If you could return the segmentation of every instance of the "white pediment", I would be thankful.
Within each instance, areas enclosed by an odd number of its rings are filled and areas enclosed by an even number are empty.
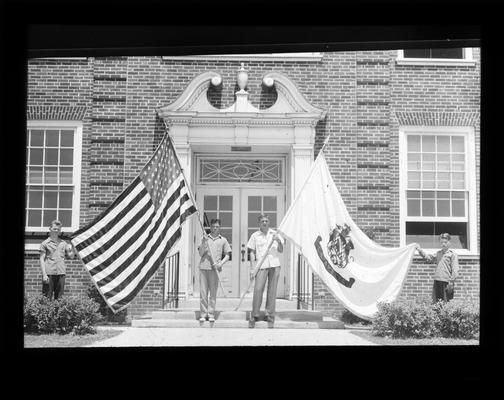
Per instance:
[[[171,104],[158,109],[158,115],[166,121],[182,118],[196,119],[203,118],[207,121],[213,118],[231,118],[236,117],[250,119],[276,119],[280,118],[295,119],[309,119],[315,121],[325,118],[325,111],[313,106],[303,97],[295,84],[283,74],[276,72],[271,72],[264,75],[262,81],[265,86],[275,86],[277,93],[277,100],[270,108],[259,110],[248,101],[248,93],[243,89],[236,93],[236,102],[228,108],[218,109],[208,102],[207,92],[211,85],[218,86],[227,82],[222,82],[222,77],[217,72],[211,71],[201,74],[193,80],[175,102]]]

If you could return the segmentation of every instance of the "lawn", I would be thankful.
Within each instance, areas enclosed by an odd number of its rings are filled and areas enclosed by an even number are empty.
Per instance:
[[[68,334],[64,335],[56,334],[42,334],[38,335],[32,334],[24,334],[24,348],[59,348],[63,347],[67,348],[76,347],[81,347],[113,337],[118,335],[123,331],[117,330],[107,329],[109,330],[99,330],[96,334],[80,335],[74,335]]]
[[[378,336],[374,336],[369,330],[352,330],[352,334],[354,334],[364,339],[380,345],[391,345],[395,346],[402,345],[412,346],[425,345],[479,345],[479,340],[475,339],[469,340],[463,339],[443,338],[443,337],[419,339],[410,338],[406,339],[395,339],[382,337]]]

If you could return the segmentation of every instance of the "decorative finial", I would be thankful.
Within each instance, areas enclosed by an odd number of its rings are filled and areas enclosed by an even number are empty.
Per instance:
[[[248,80],[248,76],[247,72],[244,67],[244,63],[241,63],[241,67],[239,71],[238,70],[237,82],[240,89],[240,90],[244,90],[247,85]]]

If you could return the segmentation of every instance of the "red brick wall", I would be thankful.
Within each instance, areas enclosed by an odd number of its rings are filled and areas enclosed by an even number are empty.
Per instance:
[[[248,61],[250,102],[256,107],[265,108],[274,101],[275,93],[261,85],[261,77],[268,72],[278,71],[292,79],[306,99],[315,106],[327,110],[327,117],[316,126],[315,155],[327,135],[332,136],[325,155],[331,172],[351,215],[362,229],[373,228],[376,234],[375,240],[382,245],[397,246],[399,242],[398,131],[399,123],[398,115],[417,115],[422,112],[433,118],[434,112],[450,113],[444,120],[450,121],[455,113],[474,124],[476,132],[476,156],[479,161],[479,123],[474,117],[479,111],[480,65],[469,67],[400,66],[395,63],[396,51],[325,53],[323,59],[317,62]],[[82,175],[80,222],[82,226],[104,210],[130,182],[150,157],[164,134],[164,127],[156,114],[156,109],[171,103],[177,99],[193,78],[205,71],[217,71],[224,77],[221,90],[210,90],[209,99],[217,107],[225,108],[232,105],[237,87],[235,83],[239,61],[194,61],[164,60],[160,57],[101,57],[70,61],[30,60],[28,70],[28,106],[86,107],[83,130]],[[142,315],[160,306],[164,272],[160,270],[128,309],[130,315]],[[403,295],[410,296],[430,291],[430,277],[415,260],[404,287]],[[342,310],[319,281],[315,281],[315,306],[330,313]],[[479,289],[472,286],[479,279],[479,260],[469,260],[467,266],[467,279],[460,281],[458,293],[477,293]],[[38,260],[27,254],[25,270],[27,292],[37,291]],[[69,291],[82,292],[88,278],[83,268],[72,263]],[[477,160],[477,195],[479,207],[479,164]],[[479,60],[479,49],[474,49],[474,57]]]

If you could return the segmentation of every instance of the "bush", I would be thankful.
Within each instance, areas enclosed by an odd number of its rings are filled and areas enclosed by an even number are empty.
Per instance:
[[[433,308],[430,299],[423,299],[402,301],[390,303],[378,303],[378,311],[373,320],[372,333],[378,336],[389,336],[395,338],[404,338],[408,337],[417,338],[427,338],[439,335],[437,321],[438,317],[436,312]]]
[[[98,320],[100,316],[98,312],[99,305],[91,299],[76,297],[63,297],[57,300],[52,301],[41,295],[26,298],[24,309],[24,328],[26,333],[41,333],[78,334],[97,333],[94,325]]]
[[[347,324],[360,324],[367,325],[371,324],[371,321],[366,320],[359,317],[354,314],[348,310],[345,309],[342,314],[340,320],[341,318],[341,321]]]
[[[87,293],[88,297],[94,301],[99,304],[99,311],[101,318],[100,320],[109,322],[122,324],[126,322],[127,313],[127,309],[122,310],[115,314],[113,312],[107,304],[99,292],[95,285],[91,283],[87,289]]]
[[[372,333],[377,336],[386,336],[394,338],[427,338],[438,336],[469,339],[477,337],[479,333],[479,305],[475,302],[455,300],[445,303],[441,301],[433,305],[429,298],[422,298],[417,300],[401,301],[390,303],[379,303],[377,312],[373,320]]]
[[[477,303],[465,300],[453,300],[439,307],[438,315],[439,313],[438,329],[443,337],[448,337],[469,339],[478,338],[479,336],[479,306]]]

